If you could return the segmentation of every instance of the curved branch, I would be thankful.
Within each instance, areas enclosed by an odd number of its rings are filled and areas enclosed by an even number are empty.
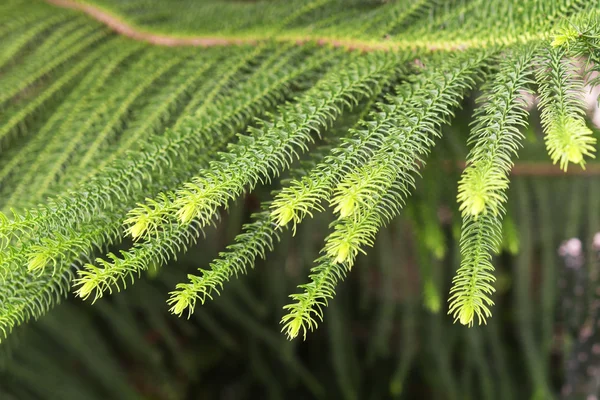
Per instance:
[[[108,27],[117,33],[135,40],[146,42],[155,45],[172,47],[185,46],[207,47],[241,45],[253,45],[270,38],[266,36],[262,38],[253,37],[183,36],[155,33],[132,25],[120,17],[96,6],[75,0],[45,0],[50,4],[60,7],[80,11]],[[290,42],[300,45],[309,42],[352,50],[358,50],[363,52],[424,49],[428,51],[462,51],[470,48],[493,46],[493,40],[478,40],[472,39],[466,40],[432,41],[395,41],[383,40],[377,41],[346,38],[314,37],[309,35],[301,36],[284,36],[272,38],[282,42]],[[528,41],[532,37],[514,37],[514,41]]]

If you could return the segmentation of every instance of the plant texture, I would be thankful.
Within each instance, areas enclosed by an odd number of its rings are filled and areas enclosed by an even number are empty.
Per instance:
[[[368,253],[386,225],[407,212],[427,234],[426,250],[441,258],[445,253],[443,238],[428,212],[406,206],[412,194],[429,179],[447,179],[455,166],[465,166],[457,183],[457,204],[454,216],[460,235],[460,261],[445,308],[430,276],[424,284],[427,309],[447,311],[453,320],[467,326],[484,323],[492,316],[496,283],[492,258],[504,248],[516,250],[511,219],[505,219],[512,171],[525,142],[528,125],[538,123],[530,112],[538,109],[548,160],[567,173],[593,164],[597,139],[586,117],[586,87],[598,84],[600,40],[600,7],[597,2],[570,0],[461,0],[429,1],[322,0],[237,2],[216,1],[181,1],[179,12],[159,1],[68,0],[7,0],[0,5],[0,210],[0,339],[6,339],[17,326],[41,316],[70,293],[92,301],[125,288],[197,246],[239,199],[253,194],[263,203],[233,242],[208,265],[197,265],[197,272],[172,285],[167,307],[175,314],[191,317],[200,305],[224,291],[232,278],[238,278],[276,249],[284,230],[299,231],[306,219],[334,215],[321,250],[305,280],[290,297],[280,322],[287,338],[304,337],[322,322],[326,306],[360,257]],[[462,128],[469,153],[444,159],[436,177],[419,178],[458,113],[477,96],[469,127]]]

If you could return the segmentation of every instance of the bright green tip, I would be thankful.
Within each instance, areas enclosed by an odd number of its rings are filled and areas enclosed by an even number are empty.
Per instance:
[[[459,185],[459,192],[457,198],[458,202],[461,203],[460,210],[463,216],[477,217],[481,214],[491,213],[493,215],[497,214],[503,200],[502,193],[508,188],[508,180],[502,170],[491,163],[486,161],[478,164],[472,164],[463,172],[463,176]]]
[[[182,296],[177,296],[177,300],[174,305],[170,308],[170,312],[179,316],[181,316],[186,309],[190,306],[190,302],[189,301],[186,297]]]
[[[584,167],[585,159],[586,156],[593,158],[594,156],[596,140],[593,136],[593,132],[585,125],[585,121],[581,119],[569,117],[563,117],[557,119],[547,134],[546,139],[547,148],[554,163],[558,162],[562,170],[567,171],[569,163],[578,164]]]
[[[349,244],[344,242],[339,245],[337,249],[337,253],[335,258],[335,262],[338,263],[342,263],[349,260],[350,252],[350,246]]]
[[[292,340],[296,338],[299,334],[303,327],[303,323],[301,318],[298,317],[293,319],[285,326],[286,334],[289,340]]]
[[[577,146],[572,146],[567,149],[567,150],[566,154],[569,162],[576,164],[582,163],[583,159],[583,155],[580,148]]]
[[[559,47],[563,45],[568,41],[565,37],[561,35],[557,35],[551,43],[551,46],[554,47]]]
[[[143,218],[139,218],[137,222],[128,229],[127,228],[127,233],[133,238],[135,239],[140,237],[145,233],[148,228],[148,223],[147,219]]]
[[[44,254],[37,254],[35,255],[29,259],[28,268],[29,271],[34,271],[42,269],[48,264],[49,260],[48,256]]]
[[[81,298],[86,299],[92,292],[95,288],[96,286],[92,280],[85,280],[84,282],[75,293],[75,294]]]
[[[557,35],[555,35],[554,39],[551,43],[551,47],[559,47],[569,43],[577,39],[579,35],[578,31],[571,26],[563,28]]]
[[[291,221],[295,217],[295,213],[292,207],[288,205],[285,205],[274,210],[272,214],[278,226],[284,226]]]
[[[191,202],[189,202],[181,207],[176,213],[177,217],[182,224],[189,224],[193,219],[196,215],[197,211],[197,208],[195,204]]]
[[[486,203],[484,198],[480,195],[476,196],[471,200],[471,204],[469,208],[469,213],[474,216],[476,216],[480,214],[484,211]]]
[[[474,315],[474,311],[473,307],[465,305],[461,309],[459,313],[459,322],[463,325],[471,327],[473,325]]]
[[[339,212],[340,216],[340,217],[345,218],[353,214],[355,210],[355,207],[356,203],[353,197],[346,197],[341,200],[338,205],[335,209],[334,212]]]

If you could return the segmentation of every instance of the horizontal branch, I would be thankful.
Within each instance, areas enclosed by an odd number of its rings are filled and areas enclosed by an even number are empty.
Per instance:
[[[118,17],[107,12],[95,6],[71,0],[47,0],[47,2],[59,7],[77,10],[82,12],[102,23],[117,33],[135,40],[147,42],[154,45],[173,47],[182,46],[192,46],[205,47],[235,45],[251,44],[255,44],[256,40],[244,38],[195,37],[180,37],[157,34],[141,30],[130,25]]]
[[[290,42],[300,45],[304,43],[314,43],[353,50],[357,50],[365,52],[419,49],[425,49],[429,51],[462,51],[468,48],[485,47],[492,45],[494,40],[478,39],[439,41],[421,41],[375,40],[345,39],[327,37],[299,36],[260,37],[180,36],[156,33],[133,26],[121,18],[98,7],[74,0],[45,0],[49,3],[59,7],[77,10],[82,12],[102,23],[117,33],[135,40],[142,41],[155,45],[173,47],[186,46],[207,47],[241,45],[253,45],[265,40],[272,39],[283,42]],[[514,37],[514,41],[526,42],[536,38],[528,35]]]

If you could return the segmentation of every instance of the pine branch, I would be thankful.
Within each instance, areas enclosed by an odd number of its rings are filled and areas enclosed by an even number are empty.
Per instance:
[[[171,306],[171,312],[181,316],[187,308],[188,318],[194,311],[197,302],[204,304],[208,298],[212,299],[214,294],[219,294],[225,283],[235,276],[246,274],[249,267],[253,267],[255,262],[258,257],[265,259],[268,252],[272,252],[279,239],[279,233],[282,228],[273,221],[270,210],[271,202],[267,201],[262,204],[262,211],[251,216],[253,222],[244,225],[242,233],[236,236],[235,243],[227,247],[227,251],[219,253],[219,258],[210,263],[209,269],[199,269],[200,275],[188,275],[189,282],[178,284],[175,291],[171,292],[171,298],[167,301]],[[290,170],[290,177],[305,175],[309,168],[314,168],[315,164],[333,147],[331,143],[310,151],[311,159],[304,162],[301,167]],[[373,96],[362,107],[362,111],[356,119],[360,122],[370,110],[377,96]],[[389,71],[386,79],[375,89],[376,93],[382,91],[388,82],[396,75],[396,71]],[[330,134],[326,137],[337,144],[338,138]],[[348,136],[348,132],[342,130],[343,134]]]
[[[11,238],[15,235],[27,235],[32,228],[38,227],[40,232],[51,232],[58,227],[75,227],[78,223],[88,221],[91,213],[111,208],[111,204],[120,204],[120,200],[139,192],[144,193],[144,185],[152,180],[153,175],[165,173],[162,169],[174,164],[174,158],[187,159],[186,155],[191,154],[198,150],[214,147],[218,148],[227,138],[223,131],[235,132],[237,127],[244,124],[250,117],[248,110],[277,97],[279,93],[276,89],[283,90],[287,81],[292,79],[300,73],[286,75],[284,70],[269,76],[263,76],[245,87],[239,87],[240,91],[208,107],[201,113],[188,117],[175,129],[168,130],[159,137],[150,137],[143,149],[114,164],[76,189],[48,201],[46,205],[27,211],[24,216],[15,216],[15,220],[0,226],[0,235]],[[216,137],[223,142],[215,141]],[[219,139],[217,132],[221,135]]]
[[[111,54],[103,54],[103,58],[110,57],[110,61],[98,68],[98,75],[88,74],[82,79],[81,84],[86,92],[82,97],[78,92],[77,104],[65,110],[68,114],[59,127],[48,126],[54,131],[49,135],[44,131],[45,136],[51,136],[50,140],[38,135],[41,140],[45,140],[44,148],[38,151],[36,159],[20,179],[20,183],[13,189],[11,195],[5,203],[10,206],[18,204],[22,207],[36,204],[61,171],[65,162],[69,159],[84,137],[90,130],[102,117],[118,98],[118,94],[112,98],[98,98],[98,93],[118,67],[133,54],[141,49],[137,46],[124,46],[119,40],[106,50]],[[96,138],[104,133],[111,130],[116,122],[106,124],[101,133],[93,133]],[[79,124],[74,123],[75,118],[79,117],[83,111],[87,114],[85,121]],[[115,90],[123,90],[127,93],[134,89],[127,85],[123,85]],[[119,113],[115,113],[112,121],[120,117]],[[142,66],[136,63],[135,68]],[[89,101],[97,101],[90,105]],[[151,58],[156,55],[149,53]],[[92,81],[87,80],[91,77]]]
[[[566,171],[569,162],[580,164],[585,170],[585,163],[584,156],[594,157],[596,139],[592,136],[592,132],[586,125],[583,98],[583,81],[578,76],[577,67],[572,60],[566,59],[567,52],[563,49],[546,48],[536,75],[540,94],[541,119],[546,135],[545,139],[548,152],[554,164],[559,163],[562,170]]]
[[[82,28],[76,30],[72,33],[66,34],[59,29],[52,34],[40,47],[36,53],[42,55],[39,58],[35,57],[36,63],[28,64],[27,68],[17,70],[14,76],[10,76],[3,80],[4,85],[0,85],[0,104],[1,104],[12,98],[18,93],[42,77],[88,48],[89,47],[108,35],[107,31],[103,30],[93,33],[99,27],[92,25],[87,25]],[[80,26],[84,21],[79,20],[74,22]],[[69,23],[64,28],[72,28]],[[87,60],[93,53],[86,57]]]
[[[240,136],[240,143],[230,147],[230,153],[222,155],[221,161],[211,163],[211,170],[204,176],[173,195],[171,201],[158,201],[151,204],[149,209],[143,206],[130,212],[128,232],[135,238],[145,235],[149,227],[151,232],[157,232],[155,236],[149,236],[145,242],[139,242],[131,253],[123,255],[123,259],[103,267],[115,271],[110,273],[115,276],[123,274],[129,275],[148,268],[150,262],[158,260],[162,264],[197,240],[201,230],[215,219],[217,207],[224,205],[240,193],[246,185],[254,186],[261,178],[265,179],[288,166],[296,156],[296,148],[306,148],[306,143],[312,141],[311,134],[329,125],[345,106],[351,108],[358,98],[368,94],[371,82],[379,79],[384,71],[392,66],[393,58],[376,56],[378,63],[362,70],[366,65],[366,59],[349,62],[349,71],[331,72],[294,104],[290,104],[280,110],[280,118],[270,122],[264,121],[260,127],[252,131],[252,136]]]
[[[464,325],[472,326],[476,317],[481,325],[491,314],[489,308],[493,303],[489,296],[494,292],[493,284],[495,280],[491,260],[492,254],[499,250],[502,240],[501,229],[508,184],[508,175],[513,164],[512,159],[522,145],[523,135],[520,130],[527,124],[526,102],[523,98],[523,93],[527,93],[531,84],[532,64],[535,48],[516,48],[500,66],[500,70],[493,82],[487,88],[487,92],[481,100],[487,102],[476,111],[475,125],[470,134],[469,143],[473,146],[467,160],[467,167],[463,173],[459,185],[458,199],[463,217],[463,225],[460,242],[462,259],[460,267],[453,280],[453,286],[450,292],[450,307],[448,313]]]
[[[18,40],[12,42],[0,51],[0,68],[2,68],[26,46],[41,34],[51,29],[65,21],[72,20],[72,16],[65,14],[59,14],[42,19],[36,20],[33,25],[25,32],[19,35]]]
[[[19,124],[32,113],[81,73],[91,66],[91,64],[106,50],[102,47],[99,48],[90,53],[82,60],[74,65],[68,72],[64,74],[49,87],[38,96],[12,116],[0,127],[0,145],[4,142],[6,142],[9,135],[14,129]],[[95,35],[90,39],[81,43],[91,45],[93,41],[100,39],[100,35]],[[9,93],[10,88],[2,94]],[[17,90],[22,90],[22,87]]]
[[[277,75],[273,70],[268,73],[260,74],[241,86],[245,89],[232,93],[233,98],[224,98],[222,104],[218,104],[207,107],[205,112],[198,116],[206,124],[200,124],[201,129],[210,141],[203,146],[212,145],[219,149],[231,138],[222,131],[225,127],[232,134],[241,126],[245,125],[246,121],[252,117],[252,107],[258,110],[267,105],[279,94],[277,90],[284,90],[287,83],[296,79],[312,69],[317,68],[327,59],[318,54],[301,67],[290,70],[282,67]],[[156,235],[144,242],[139,242],[123,257],[127,257],[127,262],[118,262],[118,264],[104,264],[106,271],[102,271],[103,277],[135,274],[159,260],[162,265],[181,250],[186,249],[200,237],[201,227],[192,222],[189,228],[170,221],[162,216],[162,211],[169,208],[172,203],[171,196],[164,196],[153,203],[150,209],[159,209],[155,214],[159,220],[168,221]],[[155,219],[142,216],[145,210],[142,208],[140,215],[132,214],[138,221],[132,224],[132,231],[141,233],[151,226]],[[197,165],[205,165],[210,159],[210,154],[204,154],[200,159],[196,160]],[[88,275],[78,283],[84,285],[86,280],[95,279]],[[223,106],[230,107],[232,112],[223,114]],[[143,223],[142,229],[134,228],[138,222]],[[101,292],[96,291],[96,296],[101,296]],[[80,293],[85,297],[91,293]],[[219,117],[215,118],[217,112]]]
[[[128,128],[123,134],[116,151],[112,151],[94,167],[96,171],[102,170],[106,166],[125,155],[129,151],[137,147],[147,133],[159,134],[161,130],[165,128],[164,124],[168,119],[173,117],[179,107],[194,90],[198,90],[202,79],[206,78],[206,74],[214,65],[219,60],[207,58],[202,55],[191,59],[188,64],[183,69],[174,86],[166,88],[164,96],[156,96],[152,97],[152,104],[145,106],[145,108],[148,112],[136,117],[136,124]],[[81,160],[75,169],[83,168]]]
[[[294,302],[284,307],[288,312],[282,319],[283,329],[291,340],[301,333],[305,336],[308,330],[314,330],[323,316],[322,309],[334,295],[337,284],[350,271],[358,252],[364,252],[363,246],[372,246],[379,229],[397,215],[409,195],[410,188],[414,186],[414,175],[424,162],[422,158],[429,153],[434,144],[433,139],[440,136],[439,128],[453,115],[453,109],[460,105],[461,100],[476,83],[490,55],[484,54],[472,54],[454,61],[454,65],[436,68],[434,63],[422,89],[418,84],[405,91],[413,94],[408,100],[401,100],[403,106],[395,120],[390,121],[384,138],[380,138],[380,147],[374,153],[371,159],[357,171],[352,173],[338,185],[338,195],[332,202],[340,213],[340,218],[333,223],[334,231],[328,236],[323,250],[324,256],[316,260],[317,266],[311,269],[310,283],[298,287],[304,292],[290,296]]]
[[[86,95],[92,86],[98,87],[102,85],[119,62],[112,64],[101,64],[106,68],[103,74],[100,68],[92,69],[77,85],[69,95],[52,114],[40,129],[38,133],[23,146],[5,158],[9,161],[4,164],[0,170],[0,183],[4,183],[4,181],[12,175],[18,172],[23,165],[34,165],[37,161],[39,152],[42,151],[47,142],[49,137],[53,137],[52,133],[59,131],[78,115],[84,112],[87,97]],[[121,48],[125,57],[129,54],[124,50],[128,49],[132,52],[139,50],[139,45],[135,44],[130,45],[120,42],[114,44]]]
[[[587,124],[582,100],[584,84],[598,84],[600,36],[598,4],[581,0],[395,1],[299,0],[295,2],[251,2],[243,6],[228,2],[201,2],[180,17],[173,6],[153,0],[133,1],[53,0],[88,13],[103,23],[90,23],[90,17],[23,0],[7,0],[0,9],[0,91],[0,198],[9,215],[0,216],[0,338],[31,318],[38,318],[63,299],[75,279],[76,294],[97,299],[134,281],[145,271],[175,259],[197,242],[207,226],[218,224],[220,211],[245,193],[272,184],[282,187],[210,266],[177,286],[169,301],[172,312],[180,315],[220,293],[230,278],[247,273],[258,257],[266,257],[288,225],[294,230],[307,217],[330,208],[336,219],[306,283],[292,297],[281,323],[289,339],[317,328],[326,306],[360,254],[373,245],[380,230],[401,213],[446,123],[482,81],[485,95],[475,109],[466,165],[459,184],[458,199],[463,221],[461,244],[462,261],[450,293],[450,315],[467,326],[488,319],[495,285],[491,257],[502,246],[505,208],[510,174],[524,135],[533,83],[537,83],[542,125],[549,157],[565,171],[569,162],[584,166],[594,155],[596,139]],[[425,252],[445,253],[433,203],[425,202],[426,212],[408,208]],[[459,128],[451,131],[449,147],[441,149],[443,169],[464,166],[443,152],[462,157]],[[440,307],[430,270],[421,271],[431,310]],[[168,46],[193,46],[197,48],[163,48],[114,37],[105,24],[137,40]],[[127,235],[135,239],[116,255],[113,248]],[[427,187],[414,203],[439,194]],[[528,161],[513,172],[538,170]],[[291,166],[309,154],[301,169]],[[482,363],[479,352],[467,364]],[[291,181],[279,177],[290,168]],[[515,239],[504,245],[514,252]],[[584,77],[578,74],[579,63],[584,65]]]

